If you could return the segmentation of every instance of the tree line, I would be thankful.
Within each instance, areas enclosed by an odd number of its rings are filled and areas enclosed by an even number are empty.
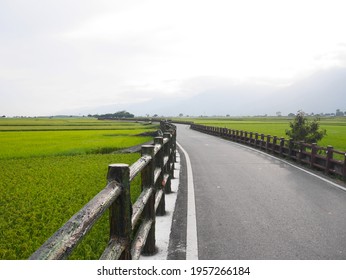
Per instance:
[[[103,118],[118,118],[116,119],[125,118],[134,118],[134,114],[132,114],[126,111],[119,111],[115,113],[110,113],[104,114],[88,115],[88,117]]]

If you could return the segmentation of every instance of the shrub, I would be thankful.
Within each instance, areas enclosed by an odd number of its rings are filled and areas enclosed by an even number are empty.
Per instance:
[[[315,118],[311,121],[308,119],[303,111],[298,111],[293,121],[289,123],[290,129],[286,131],[286,135],[293,139],[295,142],[302,141],[309,143],[316,143],[322,139],[326,134],[326,130],[324,129],[320,129],[319,118]]]

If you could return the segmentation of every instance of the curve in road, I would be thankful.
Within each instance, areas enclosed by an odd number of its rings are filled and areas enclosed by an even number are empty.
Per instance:
[[[191,233],[198,236],[196,251],[199,259],[346,259],[346,193],[341,186],[295,167],[288,163],[256,150],[212,136],[190,130],[188,126],[178,124],[178,141],[189,157],[191,162],[193,177],[196,224],[196,233]],[[188,225],[186,258],[188,258],[189,238],[190,231]]]

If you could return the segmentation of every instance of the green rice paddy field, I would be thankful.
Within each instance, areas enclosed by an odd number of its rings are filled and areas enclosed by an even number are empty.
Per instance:
[[[0,259],[26,259],[75,213],[81,208],[106,185],[106,176],[108,164],[113,163],[133,163],[139,158],[140,154],[130,154],[114,153],[121,149],[147,142],[152,138],[140,135],[146,132],[155,131],[158,126],[142,123],[102,121],[91,118],[37,119],[9,119],[5,118],[0,120]],[[185,120],[206,125],[224,127],[273,135],[286,138],[285,130],[289,128],[290,118],[198,118]],[[108,241],[108,217],[107,212],[100,220],[86,238],[78,247],[70,259],[98,259]],[[327,136],[318,144],[322,146],[332,145],[336,149],[346,152],[346,118],[321,118],[321,127],[327,129]],[[139,195],[140,178],[136,178],[131,187],[131,193],[133,201]]]
[[[193,121],[198,124],[202,124],[212,126],[221,127],[245,131],[263,133],[263,134],[287,138],[284,131],[289,128],[289,123],[293,119],[281,117],[269,117],[263,118],[249,117],[247,118],[206,118],[184,119],[187,121]],[[326,129],[327,135],[317,144],[325,147],[329,145],[333,146],[335,150],[346,151],[346,117],[333,117],[329,118],[320,118],[320,127]]]
[[[113,153],[120,149],[144,143],[153,138],[139,135],[144,133],[157,130],[157,126],[138,123],[107,121],[100,121],[90,118],[65,119],[0,119],[0,259],[26,259],[75,213],[79,210],[94,196],[106,186],[106,174],[109,163],[133,163],[139,158],[140,154],[129,154]],[[86,238],[78,247],[70,259],[98,259],[107,243],[109,231],[107,214],[105,214]],[[139,195],[140,178],[136,178],[131,187],[131,194],[133,201]]]

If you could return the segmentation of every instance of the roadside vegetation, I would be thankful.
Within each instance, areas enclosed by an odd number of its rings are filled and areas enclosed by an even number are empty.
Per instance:
[[[319,118],[314,118],[313,120],[309,120],[306,115],[303,111],[299,111],[296,115],[294,119],[289,123],[290,129],[286,129],[286,135],[291,139],[296,142],[301,141],[312,144],[317,142],[323,139],[326,134],[326,129],[320,129]]]
[[[125,163],[132,164],[141,156],[137,153],[129,154],[121,154],[118,150],[151,141],[152,136],[142,136],[157,130],[157,126],[152,124],[109,121],[99,121],[92,118],[78,119],[0,119],[0,231],[0,259],[26,259],[38,248],[58,229],[106,185],[107,168],[110,163]],[[108,242],[109,232],[108,213],[106,213],[87,237],[79,246],[71,259],[97,259]],[[134,202],[140,192],[140,180],[138,176],[131,186],[131,195]]]

